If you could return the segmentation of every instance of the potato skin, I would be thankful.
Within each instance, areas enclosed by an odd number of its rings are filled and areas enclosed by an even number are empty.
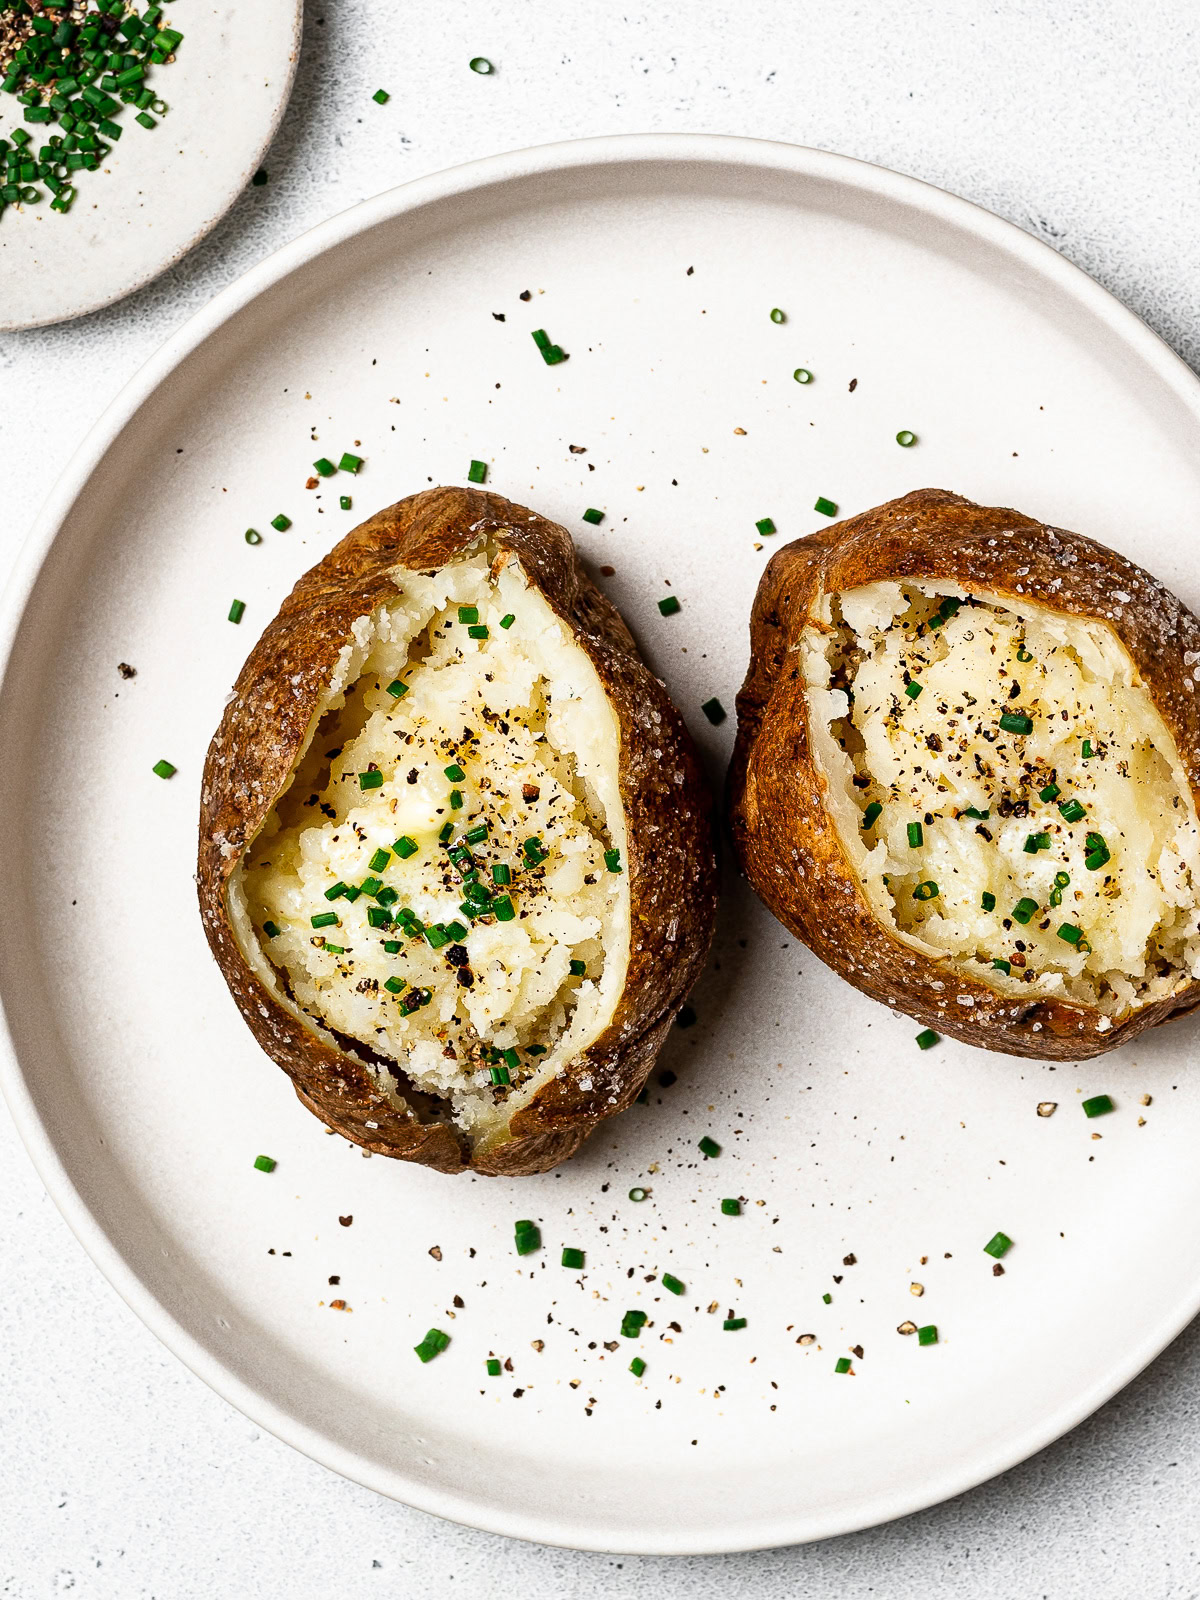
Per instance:
[[[867,994],[939,1031],[976,1046],[1036,1058],[1078,1060],[1104,1053],[1158,1023],[1200,1005],[1200,983],[1186,980],[1171,997],[1107,1020],[1093,1007],[1039,998],[1025,1004],[953,971],[951,963],[913,950],[876,919],[825,806],[826,785],[810,748],[807,697],[794,650],[821,596],[877,581],[909,578],[942,580],[1109,625],[1129,652],[1178,749],[1195,800],[1200,803],[1200,710],[1194,664],[1200,657],[1200,621],[1170,591],[1140,567],[1086,537],[1039,523],[1010,509],[983,507],[947,491],[925,488],[793,542],[776,553],[763,573],[752,612],[750,666],[737,700],[738,730],[728,781],[729,826],[741,868],[772,913],[840,975]]]
[[[642,660],[622,618],[584,571],[567,530],[498,496],[476,489],[436,488],[407,498],[358,526],[298,582],[246,660],[209,750],[203,775],[197,881],[202,919],[211,950],[245,1020],[261,1046],[288,1074],[303,1104],[330,1127],[374,1153],[409,1160],[449,1173],[470,1169],[491,1175],[518,1176],[549,1170],[571,1155],[600,1121],[628,1107],[640,1092],[677,1011],[701,972],[711,940],[716,908],[715,834],[712,803],[693,742],[677,709]],[[318,702],[354,622],[396,594],[391,568],[432,572],[457,558],[483,534],[513,556],[592,661],[619,719],[621,784],[628,840],[624,865],[631,895],[631,949],[625,987],[610,1025],[588,1051],[572,1060],[510,1119],[510,1138],[473,1154],[453,1123],[435,1119],[438,1103],[429,1095],[404,1093],[430,1121],[398,1111],[375,1087],[367,1069],[347,1051],[327,1045],[277,1001],[246,961],[229,921],[227,880],[270,813],[293,768]],[[360,1057],[365,1047],[346,1040]]]

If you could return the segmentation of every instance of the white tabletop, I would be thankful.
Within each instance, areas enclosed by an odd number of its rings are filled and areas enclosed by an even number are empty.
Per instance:
[[[662,129],[750,134],[834,149],[913,174],[981,203],[1055,245],[1136,310],[1193,365],[1200,365],[1200,100],[1200,35],[1183,0],[993,0],[932,0],[913,8],[877,0],[811,0],[564,6],[556,0],[448,0],[426,14],[383,0],[310,0],[296,93],[268,162],[269,184],[249,191],[217,231],[168,275],[124,304],[75,324],[0,338],[0,458],[5,470],[0,559],[3,577],[57,472],[112,396],[172,329],[266,253],[327,216],[387,186],[496,150],[591,134]],[[56,1214],[0,1109],[0,1438],[0,1596],[31,1600],[74,1591],[87,1600],[225,1600],[285,1590],[290,1600],[387,1596],[649,1596],[978,1597],[1186,1597],[1200,1592],[1195,1510],[1200,1484],[1200,1333],[1194,1325],[1123,1395],[1043,1455],[958,1501],[890,1526],[821,1545],[745,1556],[674,1561],[587,1555],[523,1545],[431,1520],[340,1480],[260,1432],[184,1370],[118,1301]],[[478,53],[497,64],[490,78],[466,69]],[[1071,1350],[1046,1349],[1045,1361],[1070,1362]]]

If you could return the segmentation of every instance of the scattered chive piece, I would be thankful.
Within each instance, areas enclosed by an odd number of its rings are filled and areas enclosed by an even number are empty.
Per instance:
[[[644,1201],[647,1195],[646,1189],[639,1187],[634,1187],[628,1193],[629,1200],[636,1202]]]
[[[508,1067],[504,1065],[493,1065],[490,1069],[490,1080],[493,1085],[506,1086],[510,1084],[510,1072]]]
[[[1035,853],[1051,848],[1051,838],[1047,832],[1039,832],[1028,836],[1024,846],[1025,853]]]
[[[813,380],[813,374],[808,369],[798,368],[793,372],[793,377],[795,381],[803,385],[810,384]]]
[[[333,462],[326,458],[322,457],[314,462],[313,466],[319,476],[328,478],[333,475],[337,470]]]
[[[444,768],[444,775],[452,782],[459,782],[465,780],[465,772],[458,764],[452,764]]]
[[[382,772],[376,769],[358,773],[358,780],[361,791],[366,791],[382,787],[384,779]]]
[[[933,880],[925,880],[917,885],[913,891],[913,898],[922,901],[928,901],[938,897],[940,892],[938,884]]]
[[[993,968],[1001,971],[1007,975],[1011,975],[1011,963],[1007,960],[998,958],[992,960],[991,964]]]
[[[1082,743],[1081,756],[1084,760],[1092,758],[1094,754],[1090,739],[1085,738]]]
[[[1057,937],[1074,946],[1079,946],[1083,938],[1083,932],[1081,928],[1075,925],[1064,923],[1057,930]]]
[[[330,901],[334,900],[346,894],[347,890],[347,886],[343,881],[339,880],[324,892],[324,897]]]
[[[755,526],[759,534],[764,537],[774,535],[777,531],[776,526],[770,517],[766,517],[756,521]]]
[[[406,986],[406,980],[393,975],[386,980],[385,979],[384,988],[393,994],[399,994]]]
[[[1081,821],[1086,814],[1086,809],[1077,799],[1073,798],[1068,801],[1061,803],[1058,808],[1064,820],[1071,822]]]
[[[846,1374],[850,1372],[852,1364],[850,1359],[846,1357],[837,1358],[835,1365],[835,1374]]]
[[[492,881],[497,885],[507,885],[511,883],[511,868],[505,863],[496,863],[491,870]]]
[[[1050,783],[1043,788],[1039,794],[1039,798],[1044,802],[1048,803],[1056,799],[1061,791],[1057,785]]]
[[[491,910],[498,921],[505,922],[513,920],[516,914],[512,899],[506,896],[497,899],[492,903]]]
[[[822,1302],[828,1305],[832,1303],[832,1297],[830,1293],[827,1292],[822,1295]]]
[[[344,452],[338,464],[339,470],[348,472],[356,475],[363,463],[363,458],[350,452]]]
[[[723,1331],[738,1331],[746,1327],[748,1320],[744,1317],[737,1317],[724,1319],[723,1326]]]
[[[273,1171],[277,1164],[276,1160],[266,1155],[258,1155],[255,1159],[253,1165],[254,1169],[268,1173]]]
[[[741,1204],[739,1198],[723,1198],[720,1203],[720,1210],[723,1215],[736,1216],[741,1214]]]
[[[1110,1096],[1106,1094],[1101,1094],[1082,1102],[1082,1108],[1086,1117],[1093,1118],[1110,1112],[1115,1109],[1114,1104]]]
[[[930,1049],[940,1041],[940,1035],[932,1029],[927,1028],[916,1036],[916,1042],[922,1051]]]
[[[345,947],[340,946],[332,943],[327,940],[323,946],[324,952],[335,955],[341,955],[345,954]]]
[[[562,1266],[572,1270],[578,1270],[583,1268],[585,1258],[583,1250],[572,1247],[564,1247],[561,1259]]]
[[[417,842],[408,836],[401,836],[392,847],[394,853],[401,859],[406,859],[412,856],[418,849]]]
[[[826,516],[831,517],[836,515],[838,508],[837,504],[822,496],[817,499],[814,505],[814,510],[819,513]]]
[[[310,919],[310,923],[313,929],[319,929],[325,927],[338,925],[339,919],[337,912],[327,912],[313,915]]]
[[[983,891],[981,895],[981,908],[985,911],[990,912],[995,909],[996,901],[995,895],[990,891]]]
[[[721,1152],[721,1147],[710,1137],[706,1135],[698,1141],[698,1147],[706,1158],[715,1158],[719,1156]]]
[[[370,906],[367,912],[368,925],[374,928],[386,929],[391,926],[393,919],[385,908],[377,906]]]
[[[342,510],[347,511],[351,509],[352,505],[352,500],[350,496],[342,494],[339,498],[339,505]]]
[[[604,512],[594,508],[587,508],[582,515],[582,520],[593,525],[599,524],[604,519]]]
[[[280,513],[271,520],[271,526],[280,532],[287,531],[292,525],[292,520],[283,513]]]
[[[397,699],[401,698],[409,692],[409,686],[401,680],[396,679],[387,685],[386,692],[394,698]]]
[[[630,1361],[629,1370],[636,1377],[641,1378],[646,1369],[646,1362],[641,1358],[636,1356]]]
[[[471,828],[465,835],[465,839],[468,844],[485,842],[489,834],[489,826],[486,821]]]
[[[163,759],[155,763],[152,770],[156,775],[163,779],[169,779],[176,773],[177,769],[174,765],[167,760]]]
[[[372,872],[378,872],[384,870],[391,861],[391,852],[382,848],[376,850],[371,857],[368,864]]]
[[[533,330],[531,336],[535,344],[540,350],[544,351],[550,348],[550,342],[548,334],[543,329]]]
[[[538,836],[532,836],[523,842],[522,849],[528,863],[535,866],[546,859],[546,853]]]
[[[1028,925],[1038,908],[1037,902],[1027,897],[1022,897],[1013,908],[1011,914],[1014,919],[1023,925]]]
[[[531,1222],[516,1224],[514,1239],[516,1252],[520,1257],[538,1250],[541,1245],[541,1239],[540,1230]]]
[[[977,820],[988,820],[990,817],[990,808],[981,811],[975,807],[971,806],[964,809],[961,814]]]
[[[470,59],[469,66],[471,71],[480,75],[489,75],[493,73],[494,69],[492,64],[487,58],[479,57]]]
[[[715,726],[723,722],[726,718],[727,714],[719,699],[714,697],[702,703],[700,709],[710,723]]]
[[[571,959],[569,965],[569,971],[572,976],[583,976],[586,972],[586,963],[578,959]]]
[[[781,308],[775,307],[770,312],[770,320],[777,325],[783,323],[786,319],[786,315]]]
[[[430,1329],[423,1340],[413,1349],[423,1363],[429,1362],[446,1348],[450,1341],[450,1337],[442,1331],[437,1329]]]
[[[917,1330],[918,1345],[925,1346],[938,1344],[938,1331],[936,1325],[928,1325]]]
[[[665,597],[658,602],[658,608],[664,617],[678,613],[681,608],[681,604],[677,597],[671,595]]]
[[[482,624],[476,624],[468,627],[468,636],[475,639],[487,639],[489,636],[489,630],[487,626]]]
[[[910,430],[902,430],[896,434],[896,442],[901,446],[907,448],[915,444],[917,436]]]
[[[1023,663],[1027,663],[1033,659],[1032,654],[1025,649],[1024,645],[1020,645],[1017,651],[1017,660]]]
[[[277,937],[280,932],[280,928],[272,921],[268,920],[263,923],[263,933],[270,939]]]
[[[983,1247],[984,1252],[997,1259],[1003,1257],[1012,1246],[1013,1240],[1002,1231],[998,1231]]]
[[[517,1070],[520,1065],[520,1059],[518,1051],[512,1047],[501,1052],[504,1060],[510,1069]]]
[[[604,857],[606,868],[610,873],[619,874],[622,870],[620,857],[621,853],[618,848],[612,848],[604,852]]]
[[[999,726],[1003,731],[1025,735],[1033,732],[1033,721],[1028,715],[1017,712],[1006,712],[999,718]]]
[[[915,681],[910,681],[906,687],[905,693],[908,698],[915,700],[920,696],[923,691],[923,685]]]
[[[508,630],[512,626],[515,620],[515,614],[509,613],[502,618],[500,624],[501,628]]]
[[[472,458],[468,472],[468,481],[472,483],[481,484],[486,481],[487,471],[487,463]]]
[[[1055,874],[1054,884],[1049,898],[1051,906],[1057,906],[1061,904],[1063,891],[1070,883],[1069,873],[1060,871]]]
[[[495,1358],[488,1358],[486,1362],[486,1371],[488,1376],[500,1376],[502,1371],[501,1362]]]
[[[873,801],[865,809],[863,817],[862,827],[864,831],[868,830],[873,827],[883,809],[881,802]]]
[[[400,940],[389,939],[384,941],[382,947],[386,953],[393,954],[399,953],[402,947]]]
[[[661,1280],[663,1287],[672,1293],[678,1296],[683,1294],[685,1290],[685,1284],[671,1273],[663,1273]]]
[[[1110,860],[1110,854],[1107,846],[1102,836],[1096,833],[1089,832],[1086,837],[1086,848],[1085,865],[1088,870],[1097,870]]]
[[[248,528],[245,532],[244,538],[246,543],[253,546],[262,543],[262,535],[253,528]]]
[[[923,830],[921,822],[909,822],[906,829],[908,844],[910,848],[920,848],[923,844]]]
[[[468,932],[467,928],[456,920],[454,920],[445,925],[445,931],[449,939],[453,942],[457,942],[464,938]]]

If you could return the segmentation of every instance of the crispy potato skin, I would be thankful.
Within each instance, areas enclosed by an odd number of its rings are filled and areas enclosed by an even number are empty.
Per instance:
[[[261,1046],[287,1072],[303,1104],[330,1127],[374,1153],[410,1160],[449,1174],[467,1169],[507,1177],[547,1171],[571,1155],[600,1121],[626,1108],[639,1094],[673,1019],[702,969],[712,935],[717,898],[713,807],[694,746],[679,712],[643,661],[621,616],[585,573],[566,530],[498,496],[475,489],[437,488],[409,497],[361,524],[298,582],[244,665],[209,750],[203,775],[197,886],[204,928],[215,959],[245,1020]],[[610,1026],[587,1052],[573,1060],[510,1120],[510,1138],[475,1154],[432,1096],[404,1091],[419,1114],[399,1112],[376,1088],[353,1040],[346,1051],[327,1044],[277,1000],[247,962],[229,922],[227,881],[289,780],[323,691],[354,622],[398,593],[390,574],[396,566],[429,573],[453,561],[485,534],[520,566],[591,659],[618,717],[632,925],[630,958],[625,987]]]
[[[955,974],[951,962],[918,953],[876,919],[825,806],[826,785],[810,748],[807,699],[794,650],[822,595],[882,580],[937,579],[1107,624],[1125,646],[1175,741],[1195,799],[1200,804],[1200,693],[1185,653],[1200,652],[1200,621],[1158,581],[1133,563],[1084,536],[1044,525],[1009,509],[982,507],[947,491],[926,488],[786,545],[768,563],[757,591],[750,628],[751,660],[737,703],[738,730],[728,781],[728,808],[733,842],[742,869],[771,912],[839,974],[872,997],[966,1043],[1023,1056],[1074,1061],[1104,1053],[1150,1027],[1200,1005],[1200,983],[1188,980],[1170,997],[1109,1020],[1092,1007],[1041,999],[1018,1003],[982,982]]]

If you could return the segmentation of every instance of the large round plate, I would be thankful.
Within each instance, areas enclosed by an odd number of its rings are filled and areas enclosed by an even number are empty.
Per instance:
[[[1196,605],[1200,596],[1192,527],[1200,493],[1197,384],[1170,352],[1096,285],[1018,230],[920,183],[825,153],[745,141],[647,136],[503,156],[392,191],[304,236],[223,294],[164,348],[110,410],[53,494],[10,600],[0,718],[1,984],[14,1050],[3,1072],[15,1115],[48,1186],[84,1243],[130,1304],[195,1371],[261,1424],[347,1476],[429,1511],[529,1539],[629,1552],[718,1552],[823,1537],[926,1507],[1007,1467],[1070,1428],[1129,1379],[1198,1309],[1200,1274],[1183,1240],[1200,1212],[1200,1100],[1186,1021],[1093,1065],[1046,1067],[946,1044],[921,1054],[914,1025],[855,994],[788,937],[731,877],[695,1027],[675,1031],[660,1066],[677,1074],[554,1175],[518,1181],[451,1179],[362,1154],[321,1130],[246,1033],[206,952],[192,886],[198,782],[205,746],[245,650],[292,583],[361,514],[486,459],[490,485],[569,524],[686,711],[718,776],[733,734],[698,714],[711,694],[731,704],[747,658],[746,612],[762,562],[754,521],[772,516],[783,540],[811,529],[818,494],[851,513],[921,484],[945,486],[1086,531],[1142,560]],[[311,460],[349,448],[367,458],[361,475],[305,490]],[[510,1243],[515,1217],[540,1217],[546,1248],[522,1262]],[[447,1353],[423,1367],[411,1350],[430,1324],[453,1333]],[[1098,1127],[1081,1114],[1079,1095],[1105,1090],[1119,1108]],[[981,1246],[999,1228],[1017,1240],[999,1278]],[[542,326],[571,356],[546,368],[529,336]],[[914,1314],[942,1331],[933,1348],[895,1331]],[[636,1347],[617,1333],[628,1306],[652,1316]],[[583,1275],[558,1266],[563,1243],[587,1250]],[[482,1363],[494,1349],[512,1368],[490,1381]],[[661,1292],[665,1268],[687,1283],[679,1300]],[[695,1145],[708,1132],[724,1149],[705,1163]],[[654,602],[670,591],[684,608],[665,620]],[[745,1196],[739,1219],[719,1215],[725,1195]],[[161,756],[180,768],[168,784],[149,771]],[[224,620],[234,596],[248,606],[240,628]],[[833,1370],[854,1345],[853,1377]]]
[[[153,69],[149,83],[170,108],[153,131],[136,127],[129,107],[120,118],[124,133],[99,171],[79,175],[76,200],[67,214],[51,213],[46,195],[41,203],[0,217],[0,333],[64,321],[95,311],[149,283],[196,245],[222,218],[246,188],[272,138],[289,98],[299,51],[303,0],[256,0],[253,5],[233,5],[227,0],[185,0],[172,7],[168,21],[186,37],[173,64]],[[0,109],[12,125],[15,102],[8,96]]]

